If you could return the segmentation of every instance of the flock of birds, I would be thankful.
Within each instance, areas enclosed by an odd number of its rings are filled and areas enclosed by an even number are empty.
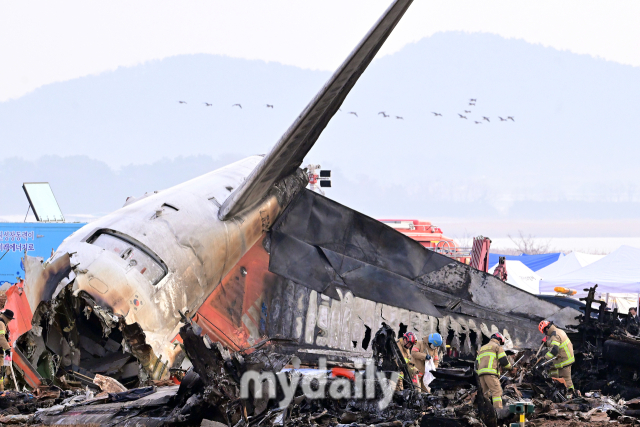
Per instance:
[[[463,119],[468,120],[466,114],[470,114],[473,112],[470,110],[464,110],[464,114],[458,113],[459,118]],[[474,120],[475,124],[482,124],[484,120],[490,124],[490,118],[486,116],[482,116],[482,121]],[[505,118],[498,116],[499,121],[506,121],[510,120],[515,122],[514,116],[508,116]],[[383,118],[387,118],[392,117],[384,111],[380,111],[377,115],[382,115]],[[475,106],[478,99],[471,98],[469,101],[469,106]],[[237,104],[232,104],[231,108],[236,107],[242,110],[242,105],[239,103],[235,103]],[[359,117],[356,111],[349,111],[348,114],[356,117],[357,118]],[[431,113],[436,117],[442,117],[443,113],[433,112]],[[267,108],[273,109],[275,105],[269,104],[265,104]],[[210,107],[214,104],[205,102],[203,103],[206,107]],[[398,120],[404,120],[403,116],[394,116]],[[177,102],[180,104],[187,104],[187,102],[181,100]],[[340,108],[339,111],[343,111]]]
[[[234,107],[238,107],[241,109],[242,109],[242,105],[238,103],[232,105],[232,109]],[[210,107],[214,105],[212,103],[204,102],[203,103],[206,107]],[[271,104],[266,104],[266,107],[269,108],[273,109],[275,107]],[[178,101],[179,104],[189,104],[185,101],[179,100],[181,101]]]
[[[486,116],[482,116],[482,120],[478,121],[479,120],[474,120],[474,124],[482,124],[484,120],[490,124],[490,118]],[[459,118],[463,119],[468,120],[466,114],[470,114],[473,112],[470,110],[464,110],[464,114],[458,113]],[[506,121],[510,120],[515,122],[514,116],[508,116],[505,118],[498,116],[499,121]],[[475,106],[478,99],[470,98],[469,101],[469,106]],[[432,112],[436,118],[443,115],[437,112]]]

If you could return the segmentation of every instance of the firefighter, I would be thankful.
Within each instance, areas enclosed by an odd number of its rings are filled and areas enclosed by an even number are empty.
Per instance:
[[[7,309],[0,313],[0,347],[3,352],[3,356],[11,355],[11,347],[9,343],[9,332],[8,325],[10,321],[14,319],[14,314],[11,310]],[[0,370],[0,392],[4,392],[4,384],[6,372],[6,368],[3,364]]]
[[[508,277],[508,275],[506,267],[506,258],[504,257],[499,257],[499,262],[497,266],[494,270],[494,271],[493,275],[497,277],[501,280],[506,282]]]
[[[412,332],[406,332],[397,342],[400,353],[404,360],[407,365],[409,372],[411,376],[408,380],[413,382],[417,384],[417,374],[418,372],[412,360],[411,353],[412,353],[411,349],[415,344],[417,340],[415,336]],[[399,374],[398,382],[395,390],[403,390],[404,373],[401,371]]]
[[[482,391],[485,396],[492,401],[494,408],[498,409],[502,409],[502,395],[503,393],[499,378],[499,366],[506,370],[512,369],[511,364],[502,346],[505,344],[505,338],[499,333],[494,333],[488,343],[480,348],[476,361],[476,371],[479,377],[480,385]]]
[[[622,320],[621,326],[628,332],[632,335],[638,336],[640,329],[639,327],[640,323],[637,315],[637,311],[636,307],[629,308],[627,317]]]
[[[550,377],[561,378],[564,380],[569,393],[576,392],[571,377],[571,366],[575,360],[573,349],[573,345],[564,331],[558,328],[551,321],[542,320],[539,325],[539,329],[547,338],[545,345],[549,350],[545,355],[547,360],[555,359],[551,363],[553,367],[549,372]]]
[[[441,335],[437,333],[432,333],[425,337],[412,348],[412,356],[413,362],[419,372],[418,377],[418,381],[423,392],[430,392],[430,389],[424,385],[422,378],[425,373],[425,365],[427,360],[433,360],[435,368],[437,368],[439,364],[439,350],[443,343]]]

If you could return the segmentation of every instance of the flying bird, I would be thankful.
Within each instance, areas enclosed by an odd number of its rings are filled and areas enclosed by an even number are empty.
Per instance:
[[[177,101],[181,104],[187,104],[187,102],[183,101]]]
[[[204,104],[208,107],[212,106],[212,104],[210,103],[204,102]]]
[[[441,113],[433,112],[431,113],[433,114],[437,117],[438,116],[442,116],[442,114]]]
[[[357,113],[355,112],[350,112],[347,114],[351,114],[357,117],[358,117]]]
[[[473,103],[470,102],[469,104],[470,106],[474,106],[477,104]]]
[[[273,109],[274,107],[274,106],[270,104],[266,104],[266,107],[269,108]]]
[[[467,117],[462,115],[458,113],[458,115],[461,117],[459,118],[467,119]]]
[[[476,102],[476,99],[470,99],[470,102]]]
[[[475,121],[475,124],[482,124],[482,122],[480,121]]]
[[[241,104],[233,104],[232,107],[238,106],[241,110],[242,108]]]
[[[389,117],[390,116],[383,111],[382,111],[378,113],[378,115],[382,114],[384,119],[385,118]]]
[[[485,121],[490,122],[489,118],[484,116],[483,115],[483,120],[487,120]]]
[[[503,118],[499,116],[498,116],[501,121],[506,121],[508,120]]]
[[[404,120],[403,117],[399,116],[396,116],[396,119],[403,120]]]
[[[508,116],[507,119],[509,119],[515,122],[514,118],[512,116]]]
[[[463,111],[466,113],[470,113],[473,111],[468,110]]]

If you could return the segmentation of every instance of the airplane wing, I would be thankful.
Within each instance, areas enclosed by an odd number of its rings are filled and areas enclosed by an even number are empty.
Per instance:
[[[263,199],[274,183],[296,170],[301,164],[304,158],[357,81],[411,4],[413,0],[395,0],[367,35],[339,68],[267,155],[263,159],[246,179],[227,199],[219,210],[219,219],[225,220],[230,218]]]

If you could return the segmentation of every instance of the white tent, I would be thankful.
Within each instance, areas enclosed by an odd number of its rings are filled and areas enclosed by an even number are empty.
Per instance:
[[[564,287],[574,289],[581,293],[585,288],[598,284],[597,292],[602,293],[640,293],[640,249],[627,246],[621,246],[617,250],[597,261],[578,270],[550,279],[543,279],[540,283],[540,292],[553,292],[554,287]]]
[[[548,280],[566,274],[570,273],[595,262],[603,258],[605,255],[594,255],[577,252],[573,252],[563,257],[560,257],[557,261],[535,272],[544,280]]]
[[[507,278],[506,282],[522,290],[536,295],[539,294],[539,282],[542,278],[520,261],[510,260],[506,260]],[[497,264],[489,270],[492,275],[497,265]]]
[[[638,303],[638,294],[634,293],[616,293],[614,294],[607,294],[604,299],[608,299],[608,307],[612,309],[617,308],[619,313],[627,313],[629,309],[633,307],[637,307]]]

